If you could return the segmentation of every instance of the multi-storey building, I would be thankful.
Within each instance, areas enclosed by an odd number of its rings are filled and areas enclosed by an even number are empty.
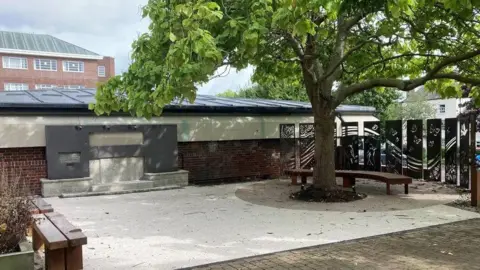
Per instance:
[[[0,91],[12,91],[17,90],[61,88],[66,89],[95,88],[98,82],[102,82],[115,75],[114,58],[110,57],[105,57],[75,45],[49,35],[0,31],[0,56],[1,60],[0,73]]]

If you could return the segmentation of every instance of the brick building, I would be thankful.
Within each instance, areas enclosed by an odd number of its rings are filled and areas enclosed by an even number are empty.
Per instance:
[[[33,193],[51,196],[71,192],[92,192],[96,191],[151,188],[160,185],[172,185],[182,179],[184,184],[207,184],[279,177],[284,162],[283,145],[280,136],[280,126],[285,124],[296,127],[289,133],[296,138],[301,138],[300,123],[313,123],[311,104],[301,102],[226,98],[198,95],[194,104],[173,104],[165,107],[162,116],[148,120],[123,114],[98,117],[88,109],[88,104],[94,102],[95,89],[76,90],[43,90],[0,92],[0,169],[8,178],[18,177],[27,181]],[[341,121],[354,121],[360,123],[377,120],[373,115],[375,108],[350,105],[342,105],[337,108],[337,130],[340,130]],[[57,185],[47,193],[45,187],[50,184]],[[174,172],[180,172],[180,176],[171,177]],[[170,176],[166,180],[159,176]]]
[[[96,87],[98,82],[102,82],[115,75],[114,57],[105,57],[75,45],[49,35],[0,31],[0,56],[1,60],[0,73],[0,91],[9,91],[35,89],[50,89],[54,88],[65,89],[72,89],[91,88]]]

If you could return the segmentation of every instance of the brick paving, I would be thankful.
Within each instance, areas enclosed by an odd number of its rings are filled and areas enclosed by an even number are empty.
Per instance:
[[[186,269],[207,270],[222,269],[227,270],[288,269],[308,270],[317,269],[432,269],[438,270],[447,269],[480,269],[480,219],[472,219],[464,221],[390,234],[324,245],[245,258],[190,268]]]

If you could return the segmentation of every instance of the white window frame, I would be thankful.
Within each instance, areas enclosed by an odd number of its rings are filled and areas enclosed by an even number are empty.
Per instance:
[[[5,83],[4,86],[4,90],[7,91],[24,91],[29,90],[29,85],[26,83]]]
[[[63,71],[66,72],[83,73],[84,73],[84,62],[82,61],[63,61],[62,65],[63,67]],[[78,70],[71,70],[68,68],[68,64],[70,63],[74,63],[78,66]]]
[[[57,88],[57,86],[52,84],[36,84],[35,87],[36,90],[51,89]]]
[[[445,113],[446,109],[446,108],[445,104],[439,104],[439,113]]]
[[[4,56],[2,58],[2,64],[3,68],[8,69],[16,69],[27,70],[28,68],[28,62],[27,58],[23,57]],[[10,66],[10,61],[11,59],[15,59],[23,61],[24,63],[20,64],[23,66],[19,67],[14,67]]]
[[[58,71],[58,65],[57,60],[53,59],[49,59],[35,58],[34,61],[34,70],[49,71]],[[42,68],[41,62],[43,61],[49,61],[50,63],[50,69],[44,68]],[[53,63],[55,63],[55,69],[53,69]],[[37,67],[37,63],[38,61],[38,65]]]
[[[105,66],[98,66],[97,71],[98,77],[106,77],[106,70]]]
[[[71,90],[76,89],[85,89],[85,86],[81,85],[66,85],[62,88],[65,89],[73,89]]]

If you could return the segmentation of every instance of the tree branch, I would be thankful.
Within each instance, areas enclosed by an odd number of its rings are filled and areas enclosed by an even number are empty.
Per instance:
[[[364,70],[371,67],[379,64],[383,64],[389,61],[405,57],[413,57],[417,56],[424,57],[441,57],[445,58],[447,56],[443,55],[427,54],[409,53],[405,53],[407,54],[403,54],[395,56],[384,58],[384,59],[373,62],[367,65],[357,69],[349,73],[354,73],[359,71]]]
[[[349,96],[375,87],[387,87],[396,88],[403,91],[410,91],[422,85],[431,80],[440,79],[450,79],[471,84],[480,84],[480,80],[466,77],[455,73],[449,73],[439,74],[440,71],[447,66],[472,58],[476,56],[480,55],[480,49],[460,55],[446,58],[438,64],[424,76],[413,80],[405,80],[385,78],[380,78],[368,80],[363,82],[338,89],[335,94],[335,105],[337,106]]]
[[[302,47],[300,43],[290,34],[289,33],[285,33],[284,37],[285,37],[294,51],[296,55],[301,59],[299,60],[303,60],[304,56],[304,52]]]
[[[319,80],[321,81],[326,79],[331,76],[344,61],[353,53],[365,45],[369,41],[364,41],[355,46],[344,54],[342,58],[338,61],[337,62],[333,67],[329,67],[329,68],[325,74]]]

